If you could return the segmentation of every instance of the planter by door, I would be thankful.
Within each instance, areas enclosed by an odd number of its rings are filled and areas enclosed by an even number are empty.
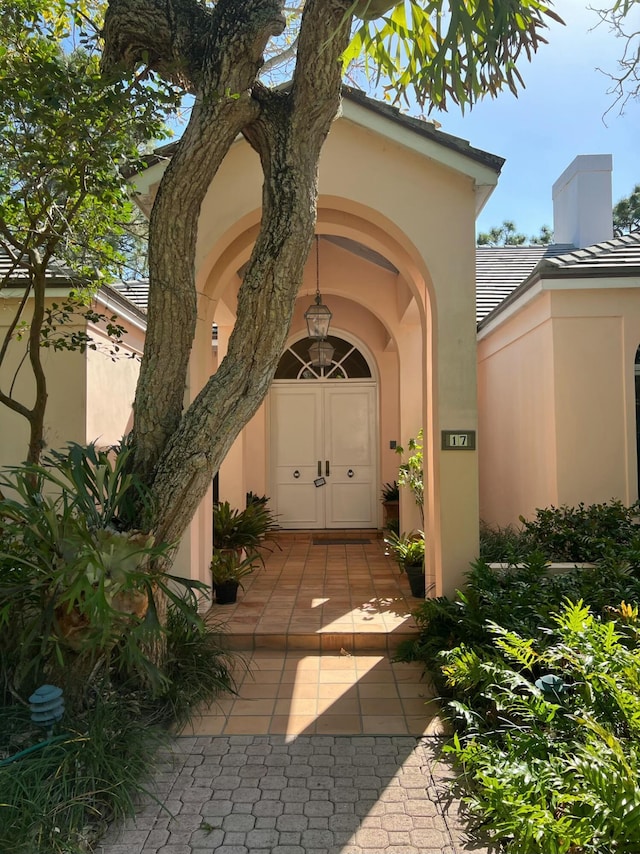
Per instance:
[[[413,566],[409,565],[405,566],[405,570],[413,597],[424,599],[426,591],[424,568],[423,564]]]
[[[213,584],[217,604],[223,605],[226,604],[234,604],[237,600],[237,594],[239,586],[239,582],[232,580]]]

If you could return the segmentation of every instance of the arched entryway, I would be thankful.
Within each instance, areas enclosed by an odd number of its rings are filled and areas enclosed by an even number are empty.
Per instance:
[[[334,349],[331,365],[324,367],[314,365],[309,353],[310,340],[302,338],[290,344],[281,358],[270,394],[270,444],[271,496],[281,527],[290,529],[349,528],[375,528],[378,524],[377,490],[378,478],[378,411],[377,384],[368,358],[362,347],[334,334],[328,339]]]

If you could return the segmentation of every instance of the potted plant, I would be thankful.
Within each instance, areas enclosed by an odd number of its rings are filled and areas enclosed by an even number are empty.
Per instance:
[[[409,455],[405,461],[400,464],[398,478],[399,485],[408,487],[412,493],[424,524],[424,483],[423,460],[423,430],[422,427],[415,438],[409,439],[407,450]],[[406,450],[401,446],[396,447],[396,453],[402,457]]]
[[[424,531],[413,531],[409,533],[397,534],[391,531],[387,535],[384,540],[389,552],[393,555],[402,573],[406,572],[413,597],[425,599],[425,594],[424,556],[425,552]]]
[[[277,527],[274,517],[267,505],[267,498],[258,500],[252,499],[244,510],[233,509],[227,501],[219,503],[214,506],[213,519],[213,531],[214,545],[215,549],[248,550],[256,550],[263,544],[267,534]]]
[[[262,559],[260,554],[256,551],[245,552],[234,549],[214,549],[210,566],[212,575],[212,582],[217,604],[230,604],[236,602],[238,588],[242,586],[241,579],[255,571],[257,561]]]
[[[398,530],[396,523],[399,519],[399,487],[397,481],[384,483],[382,487],[383,521],[384,527],[393,530]]]

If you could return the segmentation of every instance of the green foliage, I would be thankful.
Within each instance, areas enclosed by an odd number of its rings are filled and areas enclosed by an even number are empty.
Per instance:
[[[407,566],[418,566],[424,564],[425,544],[423,531],[414,531],[400,535],[392,531],[388,531],[384,541],[389,550],[393,555],[400,569],[400,572],[404,572]]]
[[[481,560],[488,562],[508,562],[515,563],[529,555],[535,548],[528,537],[521,529],[511,525],[502,527],[498,526],[491,526],[481,521],[479,542],[480,550],[479,555]]]
[[[566,601],[553,619],[553,645],[539,645],[539,638],[527,638],[492,624],[494,655],[485,657],[462,645],[445,655],[444,673],[450,685],[466,698],[453,704],[453,710],[467,728],[448,748],[462,768],[463,778],[469,789],[468,803],[493,843],[505,845],[512,854],[560,854],[629,852],[640,850],[640,792],[638,788],[640,720],[640,654],[637,610],[624,605],[616,611],[617,622],[595,617],[583,603]],[[556,673],[566,686],[560,695],[547,696],[536,683],[537,673]]]
[[[636,185],[629,196],[623,198],[614,205],[613,212],[613,217],[614,235],[619,236],[634,231],[640,228],[640,185]]]
[[[83,351],[88,347],[97,347],[85,330],[70,325],[79,321],[102,324],[111,338],[110,357],[116,358],[123,329],[114,318],[97,312],[88,305],[101,282],[121,273],[126,266],[133,210],[125,171],[142,167],[147,140],[167,135],[163,120],[178,107],[178,95],[144,68],[126,77],[106,77],[100,73],[97,40],[100,5],[84,0],[3,0],[0,25],[0,252],[10,260],[5,274],[0,280],[0,289],[10,287],[21,294],[12,306],[16,312],[0,342],[0,365],[20,340],[26,339],[15,359],[19,371],[30,368],[36,388],[35,401],[21,399],[22,383],[16,383],[17,373],[0,388],[0,402],[27,419],[30,430],[28,460],[37,462],[42,444],[42,433],[47,397],[47,382],[39,347]],[[46,284],[53,270],[75,293],[52,306],[46,304]],[[28,304],[33,308],[28,324],[23,317]]]
[[[229,581],[241,582],[241,579],[254,572],[258,562],[262,560],[260,553],[256,551],[245,552],[234,549],[220,549],[214,548],[210,567],[214,584],[222,584]]]
[[[269,508],[266,500],[251,500],[244,510],[233,509],[229,502],[222,502],[215,505],[213,511],[214,545],[216,549],[248,549],[255,550],[263,544],[268,534],[277,528],[276,519]]]
[[[20,18],[25,4],[9,0],[3,13],[10,22],[0,35],[0,235],[7,251],[28,257],[32,264],[52,258],[67,262],[77,276],[95,277],[96,271],[115,270],[122,260],[112,240],[114,233],[121,233],[131,210],[126,180],[121,169],[141,165],[140,147],[150,139],[164,134],[164,116],[176,106],[175,95],[144,74],[124,80],[105,80],[99,69],[99,58],[91,39],[96,33],[79,31],[72,19],[74,3],[34,2],[30,27]],[[84,45],[69,51],[68,46],[79,41]]]
[[[183,725],[202,703],[210,703],[223,692],[233,691],[232,661],[220,626],[204,624],[198,613],[195,591],[204,587],[167,574],[163,569],[168,547],[154,544],[149,534],[128,529],[134,507],[148,504],[146,492],[128,469],[130,451],[70,445],[65,453],[51,453],[41,466],[31,465],[13,469],[2,481],[7,492],[0,509],[0,850],[28,854],[80,854],[87,851],[106,821],[133,814],[135,797],[149,778],[156,748],[162,741],[164,725]],[[28,721],[27,696],[44,681],[63,687],[66,709],[64,718],[55,728],[53,741],[37,746],[45,735]],[[5,766],[1,760],[16,758]]]
[[[513,221],[505,220],[501,226],[492,228],[487,232],[480,232],[477,237],[477,245],[504,246],[529,244],[538,245],[547,245],[553,242],[553,232],[548,226],[544,225],[541,227],[539,233],[528,238],[525,234],[516,231],[516,226]]]
[[[423,460],[423,429],[421,428],[416,438],[410,438],[407,446],[408,458],[399,465],[398,482],[399,486],[405,486],[410,489],[424,521],[424,483]],[[398,455],[402,457],[405,452],[403,446],[397,446],[395,450]]]
[[[351,44],[345,55],[345,65],[362,55],[375,75],[388,81],[385,90],[387,96],[395,101],[412,93],[419,105],[446,109],[448,102],[472,106],[484,93],[494,96],[506,86],[515,94],[523,83],[515,61],[522,55],[530,56],[544,40],[544,32],[550,20],[561,21],[548,5],[534,0],[499,5],[489,0],[473,0],[466,2],[432,3],[425,0],[409,0],[398,4],[381,17],[365,22],[355,31]],[[351,9],[367,5],[359,0]]]
[[[615,500],[608,503],[585,506],[582,502],[576,507],[552,507],[536,510],[535,519],[529,520],[519,517],[523,527],[524,540],[529,540],[531,547],[539,550],[551,560],[562,562],[586,562],[595,560],[613,552],[619,552],[620,547],[640,548],[640,530],[636,523],[640,510],[638,503],[628,507]]]
[[[589,562],[608,557],[634,560],[635,552],[640,549],[640,529],[637,523],[640,512],[638,503],[628,507],[615,500],[607,503],[588,505],[580,504],[576,507],[550,507],[536,510],[534,518],[529,520],[520,517],[521,527],[508,526],[503,528],[480,524],[480,557],[489,562],[515,562],[525,559],[535,551],[542,553],[551,562]]]
[[[394,501],[399,501],[399,487],[398,483],[395,479],[393,482],[388,482],[383,484],[381,493],[383,502]]]
[[[146,493],[135,476],[126,472],[130,450],[106,452],[71,444],[66,453],[51,453],[43,466],[27,465],[14,469],[0,481],[8,494],[0,502],[0,530],[2,537],[0,560],[0,658],[5,689],[24,698],[45,679],[61,679],[79,706],[92,681],[114,672],[146,682],[152,692],[160,693],[167,680],[149,652],[164,633],[157,605],[167,599],[190,614],[196,614],[195,602],[185,603],[176,589],[198,589],[201,585],[168,575],[163,568],[169,545],[155,544],[150,534],[128,529],[135,507],[146,504]]]
[[[133,815],[135,810],[134,796],[144,790],[145,779],[151,772],[156,751],[163,740],[162,733],[140,714],[140,703],[135,698],[95,696],[89,709],[78,715],[68,716],[58,727],[67,737],[0,768],[0,850],[17,854],[84,854],[96,842],[96,831],[104,828],[106,821]],[[0,755],[9,756],[24,748],[27,732],[29,743],[35,743],[44,737],[43,733],[34,731],[28,719],[28,710],[21,706],[0,707]]]
[[[167,679],[167,686],[157,703],[162,716],[181,729],[203,706],[211,704],[221,694],[235,693],[234,666],[243,661],[230,652],[225,642],[224,627],[208,619],[204,621],[194,620],[187,608],[178,608],[171,604],[168,609],[166,629],[167,633],[167,650],[164,668]]]

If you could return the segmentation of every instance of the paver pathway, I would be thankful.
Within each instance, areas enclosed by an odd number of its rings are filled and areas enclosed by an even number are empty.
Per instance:
[[[157,771],[155,795],[163,806],[149,798],[135,819],[120,829],[112,828],[98,850],[99,854],[432,854],[460,854],[487,850],[467,845],[458,817],[458,804],[448,804],[446,781],[450,771],[440,760],[441,741],[436,738],[416,738],[408,736],[346,736],[300,735],[293,739],[276,735],[252,736],[178,737]]]

